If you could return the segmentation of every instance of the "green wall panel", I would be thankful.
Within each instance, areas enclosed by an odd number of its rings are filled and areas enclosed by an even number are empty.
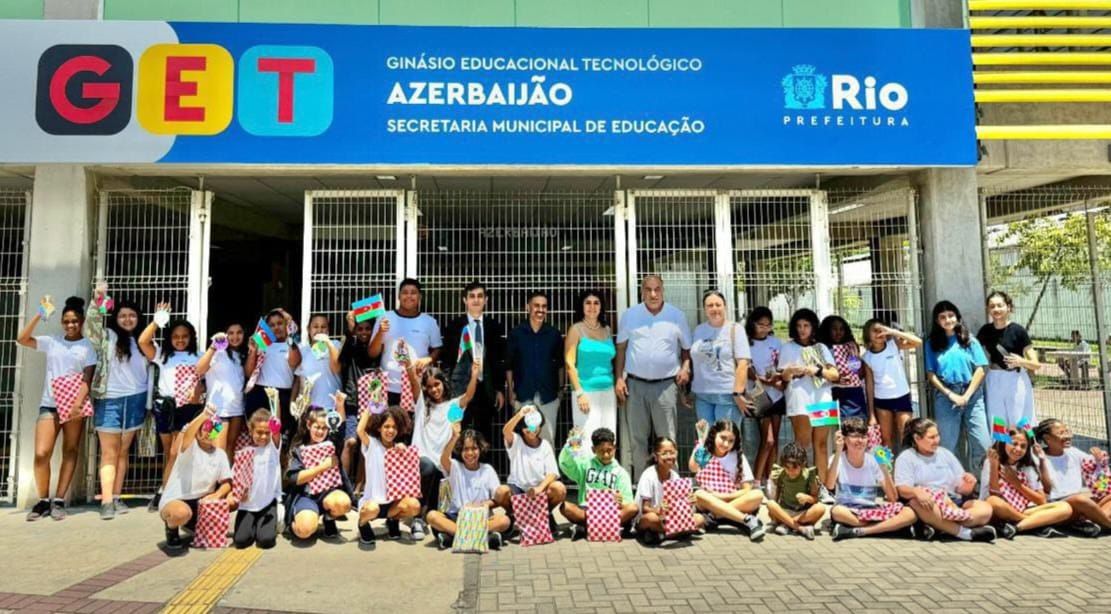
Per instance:
[[[104,0],[103,13],[105,19],[126,20],[188,21],[238,22],[238,3],[234,0]]]
[[[789,27],[908,27],[908,20],[909,11],[908,0],[783,0],[783,25]]]
[[[5,19],[43,19],[43,0],[0,0],[0,18]]]
[[[782,23],[782,0],[686,0],[681,2],[674,0],[650,0],[649,5],[650,22],[653,27],[779,27]]]
[[[517,0],[516,4],[517,26],[589,27],[645,27],[649,25],[648,0],[564,0],[560,1],[546,0]]]
[[[510,26],[514,25],[514,0],[379,0],[381,24],[419,25]]]
[[[374,0],[239,0],[239,20],[243,22],[312,23],[341,24],[378,24],[379,10],[378,2]]]

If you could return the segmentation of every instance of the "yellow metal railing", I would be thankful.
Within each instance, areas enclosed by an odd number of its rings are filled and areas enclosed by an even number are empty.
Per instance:
[[[1111,102],[1111,34],[1099,31],[1111,28],[1111,0],[969,0],[972,58],[974,68],[975,100],[978,104],[1099,103]],[[1111,125],[981,125],[976,128],[979,139],[1111,139]]]

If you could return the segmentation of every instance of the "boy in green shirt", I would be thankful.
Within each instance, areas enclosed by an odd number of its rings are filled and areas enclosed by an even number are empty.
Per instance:
[[[780,456],[780,465],[774,466],[769,477],[769,490],[767,502],[767,508],[770,519],[776,524],[774,531],[777,535],[785,535],[792,531],[809,540],[813,540],[815,535],[814,526],[822,519],[826,510],[824,505],[818,501],[819,493],[819,481],[816,467],[807,467],[807,451],[793,442],[786,445]]]
[[[624,467],[614,461],[616,450],[616,437],[612,430],[603,427],[594,431],[591,437],[593,456],[582,456],[577,452],[581,442],[581,433],[572,432],[560,453],[559,466],[563,473],[578,484],[578,503],[564,501],[560,511],[571,523],[571,539],[585,535],[587,491],[597,489],[612,490],[620,509],[620,518],[623,529],[628,531],[638,510],[634,502],[630,476]]]

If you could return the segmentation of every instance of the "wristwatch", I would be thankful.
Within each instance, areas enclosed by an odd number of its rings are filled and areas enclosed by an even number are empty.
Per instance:
[[[733,397],[742,397],[745,395],[743,394],[745,393],[741,392],[734,391],[732,394]]]

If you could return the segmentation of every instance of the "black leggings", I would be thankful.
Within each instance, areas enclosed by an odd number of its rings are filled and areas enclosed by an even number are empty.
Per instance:
[[[439,487],[442,475],[436,464],[424,457],[420,457],[420,464],[421,487],[422,497],[422,504],[427,512],[438,509],[439,501]]]
[[[276,544],[277,530],[277,501],[275,500],[260,511],[254,512],[243,510],[238,510],[235,521],[233,541],[237,548],[246,548],[257,542],[259,548],[264,549],[272,548]]]

